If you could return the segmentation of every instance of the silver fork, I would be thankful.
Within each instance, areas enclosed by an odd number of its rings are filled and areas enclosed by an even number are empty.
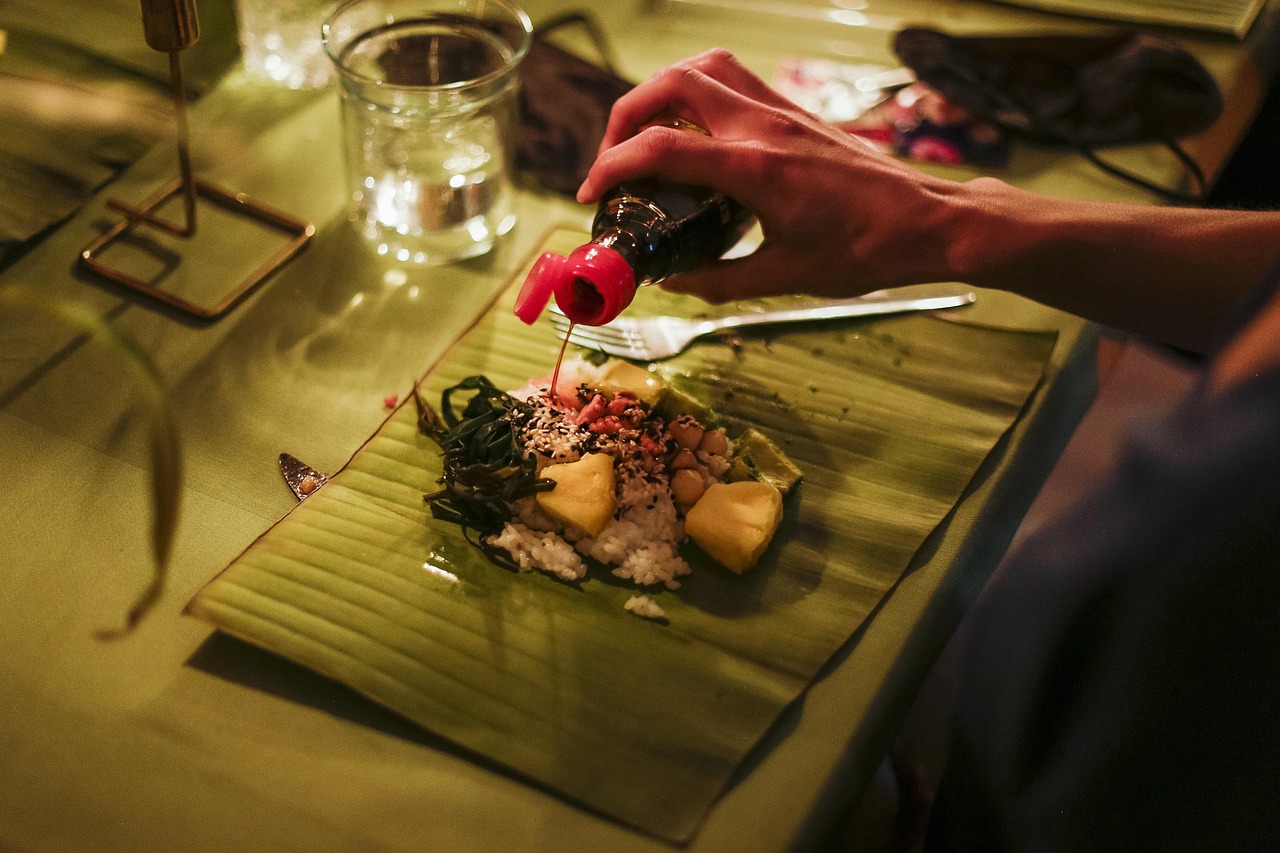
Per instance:
[[[867,316],[956,307],[972,303],[976,298],[974,292],[909,298],[864,298],[826,302],[793,309],[776,310],[699,320],[667,316],[640,318],[619,318],[604,326],[573,326],[568,338],[571,343],[618,357],[641,361],[657,361],[678,354],[698,338],[721,331],[763,325]],[[549,314],[552,323],[562,336],[570,329],[570,321],[554,308]]]

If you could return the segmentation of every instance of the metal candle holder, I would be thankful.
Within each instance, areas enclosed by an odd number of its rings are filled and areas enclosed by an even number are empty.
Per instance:
[[[164,303],[188,315],[202,319],[216,318],[228,310],[241,298],[300,251],[314,234],[314,226],[284,213],[248,199],[245,195],[195,178],[191,170],[185,93],[180,52],[198,40],[199,26],[195,0],[141,0],[144,33],[149,47],[168,54],[177,129],[177,143],[180,177],[167,184],[135,207],[111,198],[107,203],[110,208],[121,212],[127,217],[110,228],[81,252],[78,263],[93,272]],[[104,263],[100,255],[113,243],[141,225],[147,225],[184,239],[193,237],[197,230],[197,198],[203,198],[227,210],[285,234],[288,242],[213,306],[197,304]],[[180,193],[183,198],[184,215],[182,224],[176,224],[159,217],[155,211]]]

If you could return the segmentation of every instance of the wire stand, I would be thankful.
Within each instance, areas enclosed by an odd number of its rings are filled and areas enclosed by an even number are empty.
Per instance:
[[[251,200],[243,194],[194,178],[190,162],[189,133],[180,49],[196,41],[198,31],[193,0],[177,0],[172,8],[166,7],[160,10],[165,17],[157,24],[152,14],[157,3],[142,3],[149,45],[168,51],[177,129],[177,144],[180,176],[134,207],[113,198],[107,201],[109,207],[124,214],[125,218],[111,227],[81,252],[78,262],[81,267],[196,318],[207,320],[219,317],[304,248],[316,231],[314,226],[282,212]],[[286,243],[228,293],[213,304],[198,304],[106,263],[101,256],[114,243],[142,226],[155,228],[183,239],[193,238],[197,230],[197,199],[204,199],[230,212],[282,233],[286,238]],[[156,212],[179,194],[183,201],[183,222],[177,224],[159,216]]]

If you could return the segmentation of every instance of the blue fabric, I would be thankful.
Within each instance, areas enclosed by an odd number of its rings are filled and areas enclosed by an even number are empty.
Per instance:
[[[1202,385],[1171,415],[1147,423],[1131,436],[1119,470],[1085,502],[1025,543],[975,609],[946,777],[935,806],[929,848],[970,850],[1280,850],[1280,367],[1274,367],[1227,394],[1214,397]],[[1274,279],[1258,293],[1257,305],[1276,295]]]

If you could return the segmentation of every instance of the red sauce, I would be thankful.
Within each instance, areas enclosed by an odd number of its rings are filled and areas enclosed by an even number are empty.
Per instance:
[[[569,327],[565,332],[564,338],[557,358],[552,376],[551,385],[549,396],[553,404],[557,401],[557,395],[558,379],[562,362],[567,349],[567,344],[574,327],[575,323],[570,323]]]

